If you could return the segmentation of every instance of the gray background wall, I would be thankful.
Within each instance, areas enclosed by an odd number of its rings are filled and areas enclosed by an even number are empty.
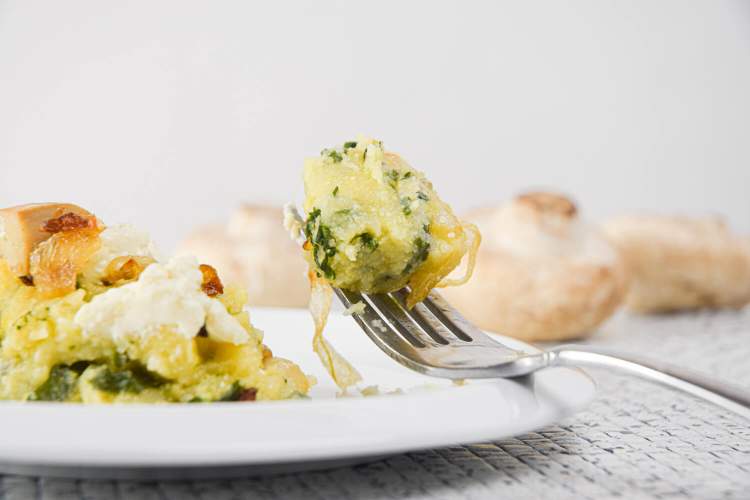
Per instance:
[[[741,1],[513,1],[224,2],[164,1],[105,2],[76,0],[64,2],[0,1],[0,205],[10,205],[35,200],[72,200],[92,209],[108,221],[127,221],[148,228],[167,250],[195,224],[221,219],[241,200],[280,202],[301,197],[300,170],[303,157],[362,132],[378,137],[431,177],[442,195],[460,209],[505,198],[526,187],[550,187],[573,193],[591,219],[633,210],[724,214],[737,229],[750,233],[750,3]]]

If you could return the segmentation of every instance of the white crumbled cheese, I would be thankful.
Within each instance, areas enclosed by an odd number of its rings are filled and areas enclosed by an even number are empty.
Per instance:
[[[284,214],[283,223],[285,228],[289,233],[291,239],[300,243],[300,244],[304,241],[304,237],[302,235],[302,229],[304,221],[295,205],[292,203],[286,203],[283,208],[283,216]]]
[[[117,343],[126,343],[128,338],[137,337],[144,338],[167,325],[172,331],[189,338],[195,337],[205,324],[209,337],[219,341],[241,344],[248,341],[249,335],[237,320],[231,316],[222,303],[209,297],[201,290],[202,276],[197,260],[192,256],[174,257],[165,264],[153,263],[144,270],[137,281],[109,290],[95,297],[78,311],[74,320],[87,336],[111,336]]]
[[[348,316],[354,314],[361,314],[365,312],[365,303],[359,300],[358,302],[351,304],[347,309],[343,311],[343,316]]]
[[[366,143],[363,166],[377,182],[381,184],[385,182],[382,165],[383,165],[383,149],[378,144],[374,144],[372,140],[358,136],[357,143]]]
[[[82,272],[84,280],[92,282],[98,281],[111,261],[117,257],[128,256],[150,257],[159,261],[159,253],[148,234],[129,225],[117,225],[106,228],[100,235],[101,247],[91,258]]]

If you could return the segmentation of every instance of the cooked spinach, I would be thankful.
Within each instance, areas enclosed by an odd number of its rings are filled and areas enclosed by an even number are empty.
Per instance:
[[[310,213],[304,227],[305,236],[312,246],[314,260],[319,269],[322,271],[327,279],[335,279],[336,274],[330,263],[330,259],[337,253],[336,240],[330,227],[324,224],[320,221],[321,213],[320,209],[314,208]]]
[[[133,361],[129,361],[120,366],[106,367],[96,375],[93,378],[91,382],[97,388],[103,391],[113,393],[127,392],[132,393],[139,393],[148,388],[158,388],[169,382],[169,380],[157,374],[146,369],[142,364]]]
[[[74,368],[78,363],[71,366],[61,364],[53,366],[46,381],[42,384],[29,396],[29,400],[42,401],[65,401],[74,389],[77,382],[78,377],[83,370],[78,371],[78,367]]]
[[[255,401],[258,391],[254,388],[245,388],[238,383],[240,382],[235,381],[230,388],[218,401],[228,402],[231,401],[242,401],[246,402]]]
[[[244,389],[236,380],[231,386],[229,390],[220,398],[219,397],[218,401],[224,401],[222,402],[231,401],[238,401]]]
[[[312,236],[317,219],[320,217],[321,213],[320,209],[314,207],[310,212],[303,228],[305,235],[308,240],[312,242]]]

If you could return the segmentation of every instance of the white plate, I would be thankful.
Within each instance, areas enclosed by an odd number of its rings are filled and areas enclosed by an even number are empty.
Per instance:
[[[294,360],[320,381],[311,393],[312,399],[276,402],[195,404],[187,405],[88,406],[47,403],[2,403],[0,409],[4,431],[0,433],[0,472],[83,477],[137,478],[220,477],[317,468],[361,461],[405,451],[498,439],[526,432],[552,423],[584,407],[594,397],[595,385],[583,371],[563,368],[550,369],[521,380],[472,381],[462,386],[416,374],[400,366],[377,349],[351,319],[333,312],[327,331],[328,338],[361,372],[367,385],[378,385],[382,393],[400,388],[405,393],[367,397],[336,397],[336,389],[325,374],[311,350],[311,319],[305,310],[261,309],[252,311],[252,321],[266,332],[266,342],[276,354]],[[533,351],[533,347],[505,338],[508,344],[518,349]]]

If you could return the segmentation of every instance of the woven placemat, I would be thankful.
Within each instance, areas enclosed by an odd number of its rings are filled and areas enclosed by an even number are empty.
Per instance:
[[[750,498],[750,423],[702,401],[652,384],[596,370],[590,371],[599,385],[598,397],[586,411],[555,426],[541,429],[537,432],[495,442],[403,454],[371,464],[324,471],[240,480],[153,483],[84,481],[6,476],[0,479],[0,499],[37,499],[295,499],[364,498],[524,499],[529,498],[574,499]],[[649,317],[620,315],[604,327],[592,342],[651,354],[750,387],[750,310],[736,312],[702,313]]]

